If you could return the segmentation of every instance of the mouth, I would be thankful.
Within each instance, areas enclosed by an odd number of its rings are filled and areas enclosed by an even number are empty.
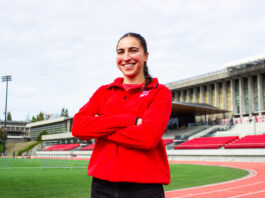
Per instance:
[[[133,67],[135,64],[133,63],[129,63],[131,64],[124,64],[123,66],[127,68]]]

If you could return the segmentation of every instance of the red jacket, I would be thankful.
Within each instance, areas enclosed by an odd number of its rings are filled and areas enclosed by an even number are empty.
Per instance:
[[[155,77],[150,85],[148,85],[146,91],[141,91],[141,88],[135,88],[125,92],[122,83],[124,78],[118,78],[112,83],[101,87],[96,91],[87,104],[83,106],[80,110],[74,117],[73,122],[72,133],[75,137],[86,140],[96,138],[96,144],[88,166],[88,175],[114,182],[156,183],[169,184],[170,180],[170,174],[165,147],[162,140],[162,136],[166,128],[171,112],[172,98],[170,90],[163,85],[158,85],[158,81]],[[142,118],[142,124],[136,126],[137,118]]]

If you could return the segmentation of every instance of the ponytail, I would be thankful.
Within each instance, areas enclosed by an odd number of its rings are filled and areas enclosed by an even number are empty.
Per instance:
[[[144,66],[143,70],[144,70],[145,83],[142,89],[143,90],[145,90],[147,86],[151,83],[153,79],[151,75],[149,73],[148,68],[146,63],[145,61]]]

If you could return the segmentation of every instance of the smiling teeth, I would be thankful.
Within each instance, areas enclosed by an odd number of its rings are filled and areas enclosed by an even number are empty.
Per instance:
[[[126,67],[130,67],[134,65],[132,64],[128,64],[124,65]]]

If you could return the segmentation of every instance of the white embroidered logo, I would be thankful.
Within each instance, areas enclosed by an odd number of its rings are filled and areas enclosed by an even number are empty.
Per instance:
[[[147,96],[149,94],[150,90],[146,91],[143,91],[140,96],[141,97]]]

